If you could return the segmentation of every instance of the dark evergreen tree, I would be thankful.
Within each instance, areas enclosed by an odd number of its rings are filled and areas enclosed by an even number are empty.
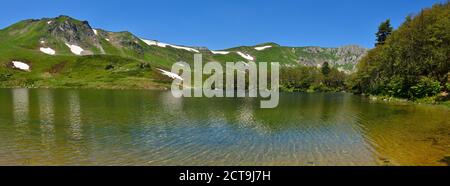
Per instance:
[[[387,20],[381,23],[376,34],[377,40],[376,38],[377,43],[375,44],[376,46],[384,44],[388,36],[392,34],[393,28],[390,23],[390,19]]]
[[[322,66],[322,73],[324,76],[328,76],[329,72],[330,74],[330,70],[329,63],[328,62],[324,62]]]

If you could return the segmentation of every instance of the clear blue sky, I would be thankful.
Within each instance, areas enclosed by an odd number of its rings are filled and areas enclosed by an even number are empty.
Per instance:
[[[141,37],[158,40],[170,43],[195,46],[204,46],[214,49],[220,49],[242,45],[251,45],[271,41],[288,46],[317,46],[332,47],[350,44],[357,44],[367,47],[372,47],[375,39],[374,34],[380,22],[388,18],[392,20],[393,26],[397,27],[408,14],[419,12],[422,8],[429,7],[438,2],[444,2],[444,0],[277,0],[164,0],[159,1],[141,0],[79,0],[75,1],[53,0],[16,0],[2,2],[0,8],[0,29],[23,19],[49,17],[55,17],[62,14],[83,20],[88,20],[93,27],[114,31],[129,31]]]

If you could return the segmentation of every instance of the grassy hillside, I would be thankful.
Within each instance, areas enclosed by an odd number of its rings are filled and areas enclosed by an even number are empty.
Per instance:
[[[172,64],[179,61],[184,61],[192,64],[194,55],[197,51],[203,54],[204,62],[214,61],[221,62],[253,61],[258,62],[280,62],[284,68],[294,68],[300,66],[307,66],[316,67],[326,62],[342,71],[350,73],[357,62],[365,53],[366,49],[355,46],[349,46],[337,48],[305,47],[291,47],[281,46],[275,43],[265,43],[254,46],[243,46],[222,50],[222,53],[216,53],[204,48],[180,46],[160,43],[156,41],[145,41],[129,32],[112,32],[101,29],[93,29],[87,21],[80,21],[67,16],[61,16],[54,18],[32,19],[22,21],[0,30],[0,87],[56,87],[109,88],[160,88],[169,86],[170,79],[160,74],[157,68],[169,70]],[[19,61],[30,65],[30,72],[14,68],[12,61]],[[51,50],[55,54],[43,53],[41,49]]]

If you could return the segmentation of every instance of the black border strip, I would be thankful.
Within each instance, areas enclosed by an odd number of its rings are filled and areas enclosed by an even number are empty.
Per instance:
[[[84,184],[87,180],[90,183],[96,182],[101,183],[114,183],[152,185],[152,183],[158,183],[183,185],[187,184],[202,185],[226,184],[275,185],[290,183],[304,183],[308,182],[317,183],[328,183],[332,184],[341,183],[347,184],[352,182],[358,184],[364,185],[369,184],[384,184],[389,183],[394,180],[400,183],[416,183],[421,182],[429,184],[433,182],[447,183],[450,177],[450,167],[332,167],[296,167],[292,166],[284,167],[269,167],[263,166],[259,167],[239,166],[199,167],[185,166],[137,167],[106,167],[100,166],[94,167],[86,166],[74,167],[56,166],[54,167],[0,167],[0,174],[2,179],[10,179],[15,182],[20,181],[40,182],[47,183],[55,181],[58,183],[77,183]],[[254,182],[247,180],[222,180],[225,175],[224,171],[249,171],[252,173],[256,171],[264,171],[267,175],[270,171],[270,180],[266,179],[255,180]],[[221,178],[213,178],[211,182],[201,181],[180,181],[180,174],[187,171],[190,173],[212,173],[215,175],[221,175]],[[237,179],[238,173],[234,173]]]

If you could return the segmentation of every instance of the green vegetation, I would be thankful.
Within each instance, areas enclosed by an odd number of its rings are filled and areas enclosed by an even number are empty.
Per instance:
[[[446,101],[449,89],[450,37],[449,3],[436,5],[430,9],[426,9],[416,16],[409,16],[401,27],[394,32],[389,19],[380,24],[377,35],[376,47],[366,54],[366,50],[357,46],[347,46],[336,48],[308,47],[295,47],[281,46],[275,43],[264,43],[254,46],[243,46],[227,49],[228,54],[213,54],[210,50],[197,48],[203,55],[203,61],[232,62],[248,61],[236,52],[252,56],[256,62],[281,62],[280,86],[282,90],[307,92],[316,91],[341,91],[350,89],[357,93],[403,98],[425,102]],[[21,21],[0,31],[0,87],[109,88],[166,88],[172,80],[162,75],[156,68],[169,69],[176,61],[184,61],[192,65],[194,52],[168,46],[164,47],[149,45],[129,32],[111,32],[100,29],[93,30],[86,21],[81,21],[65,16]],[[27,72],[12,68],[11,61],[21,61],[31,65],[31,71]],[[80,56],[74,55],[65,43],[76,44],[86,50],[86,54]],[[48,55],[39,51],[39,47],[49,47],[56,51],[56,55]],[[360,61],[356,72],[350,77],[346,75],[355,71],[355,65]],[[259,50],[254,47],[266,47]]]
[[[157,68],[169,70],[174,62],[184,61],[192,65],[194,52],[168,46],[164,47],[149,45],[129,32],[111,32],[100,29],[92,29],[87,21],[80,21],[67,16],[61,16],[54,18],[32,19],[19,22],[0,31],[0,87],[91,88],[125,88],[140,89],[169,87],[171,79],[161,75]],[[244,46],[227,49],[228,54],[214,54],[207,49],[196,48],[202,53],[204,62],[216,61],[221,63],[228,62],[248,61],[236,52],[240,52],[253,57],[255,62],[279,62],[283,68],[301,69],[307,66],[317,72],[316,67],[326,61],[330,62],[330,67],[339,68],[348,72],[353,71],[358,60],[367,50],[357,46],[346,46],[338,48],[304,47],[291,47],[281,46],[275,43],[263,43],[255,46]],[[30,65],[31,70],[27,72],[13,68],[12,61],[20,61]],[[78,56],[72,53],[70,49],[66,44],[76,45],[84,49],[82,55]],[[40,47],[53,49],[56,53],[55,55],[48,55],[41,52]],[[334,84],[331,80],[327,81],[322,76],[317,80],[325,84]],[[314,86],[321,90],[326,86],[319,83]],[[260,51],[254,48],[271,46]]]
[[[443,101],[448,100],[450,60],[450,3],[436,4],[431,8],[425,9],[416,16],[408,16],[403,24],[389,35],[390,31],[389,21],[382,23],[379,30],[376,48],[369,51],[367,55],[363,58],[358,66],[358,72],[353,75],[349,82],[351,87],[354,92],[368,94],[404,98],[411,100],[423,102],[430,102]]]
[[[390,19],[389,19],[384,22],[381,23],[376,34],[377,40],[376,46],[384,44],[388,36],[390,36],[392,34],[393,28],[390,23]]]
[[[284,91],[295,92],[316,92],[331,91],[335,92],[338,91],[342,91],[346,89],[345,82],[348,76],[344,73],[339,71],[335,68],[330,68],[326,61],[322,67],[323,68],[309,67],[304,67],[304,66],[293,68],[282,68],[280,74],[280,89]]]

